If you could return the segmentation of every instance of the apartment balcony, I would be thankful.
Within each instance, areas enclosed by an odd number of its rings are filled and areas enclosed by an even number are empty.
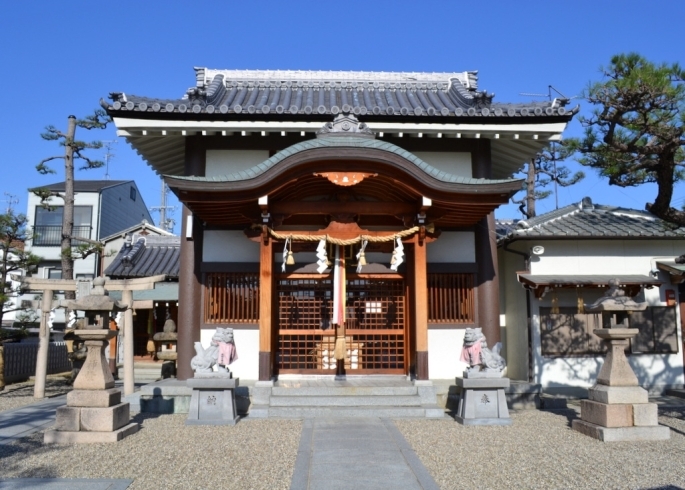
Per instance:
[[[40,225],[34,227],[33,246],[60,246],[62,238],[62,226],[56,225]],[[90,239],[92,226],[73,226],[72,237],[80,237]],[[78,240],[72,240],[72,245],[78,245],[86,242],[82,242]]]

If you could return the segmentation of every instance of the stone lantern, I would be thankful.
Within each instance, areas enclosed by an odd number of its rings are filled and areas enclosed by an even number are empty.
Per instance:
[[[638,380],[627,360],[625,350],[629,345],[629,340],[640,332],[637,328],[629,328],[628,318],[631,311],[644,311],[647,307],[647,303],[637,303],[620,289],[618,279],[611,279],[609,288],[601,298],[593,304],[584,306],[587,312],[607,313],[609,317],[609,328],[594,329],[594,333],[605,341],[608,347],[606,358],[598,376],[596,384],[588,390],[589,400],[581,400],[581,420],[573,420],[572,425],[573,429],[591,437],[607,442],[617,441],[664,440],[670,437],[670,428],[658,425],[658,412],[656,403],[649,403],[647,390],[639,386]]]
[[[130,422],[130,403],[121,403],[121,390],[114,388],[114,381],[104,354],[108,341],[118,333],[109,329],[109,313],[127,310],[127,305],[110,298],[104,288],[105,279],[100,277],[93,280],[93,287],[90,294],[76,301],[67,301],[65,307],[75,311],[84,311],[87,319],[85,327],[74,332],[74,336],[84,342],[87,352],[85,361],[73,385],[74,389],[67,395],[67,405],[57,408],[55,429],[45,432],[44,443],[87,443],[116,442],[139,430],[139,424]]]

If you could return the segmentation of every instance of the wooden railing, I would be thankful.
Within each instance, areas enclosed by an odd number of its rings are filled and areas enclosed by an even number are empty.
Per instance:
[[[230,323],[259,323],[259,275],[255,273],[208,273],[205,277],[205,297],[204,311],[205,323],[211,324]]]
[[[474,289],[474,273],[430,273],[428,277],[428,322],[433,323],[447,323],[466,324],[475,322]]]

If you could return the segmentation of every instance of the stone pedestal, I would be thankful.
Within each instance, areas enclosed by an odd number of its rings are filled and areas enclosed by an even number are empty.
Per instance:
[[[511,425],[512,421],[509,415],[505,394],[505,390],[510,386],[510,378],[456,378],[456,384],[461,390],[458,410],[455,420],[464,425]]]
[[[239,384],[239,379],[230,378],[227,373],[195,373],[195,377],[187,380],[188,387],[193,388],[186,425],[235,425],[239,419],[237,415],[235,399],[235,390]]]
[[[129,403],[121,403],[121,391],[114,388],[114,381],[103,352],[109,339],[117,334],[111,330],[86,329],[78,331],[77,336],[84,340],[88,351],[87,358],[74,383],[74,390],[67,395],[67,405],[58,408],[56,412],[56,423],[54,429],[46,432],[44,436],[44,442],[62,444],[115,442],[138,431],[139,424],[130,422]]]
[[[597,384],[588,391],[590,399],[581,401],[581,420],[572,421],[572,428],[584,434],[605,442],[624,441],[649,441],[670,439],[670,431],[668,427],[658,425],[658,413],[656,404],[648,402],[648,392],[638,385],[638,381],[625,356],[624,350],[628,345],[629,339],[638,333],[638,329],[626,328],[595,329],[595,334],[604,339],[609,348],[604,364],[598,376]]]

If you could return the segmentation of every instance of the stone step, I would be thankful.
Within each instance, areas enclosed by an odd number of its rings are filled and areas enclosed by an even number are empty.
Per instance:
[[[312,418],[339,417],[360,418],[358,417],[399,418],[427,418],[426,408],[418,407],[342,407],[338,406],[334,407],[274,407],[272,406],[268,408],[268,418],[275,418],[303,419]]]
[[[667,396],[671,396],[681,398],[685,398],[685,389],[667,389],[665,393]]]
[[[276,387],[272,387],[271,396],[293,397],[308,396],[337,396],[341,397],[352,396],[415,396],[418,392],[415,386],[375,387],[369,386],[347,387],[310,386],[296,387]]]
[[[270,401],[271,407],[373,407],[377,406],[384,407],[414,407],[422,405],[421,400],[417,395],[401,396],[355,396],[351,395],[343,396],[330,395],[326,396],[275,396],[272,394]]]

